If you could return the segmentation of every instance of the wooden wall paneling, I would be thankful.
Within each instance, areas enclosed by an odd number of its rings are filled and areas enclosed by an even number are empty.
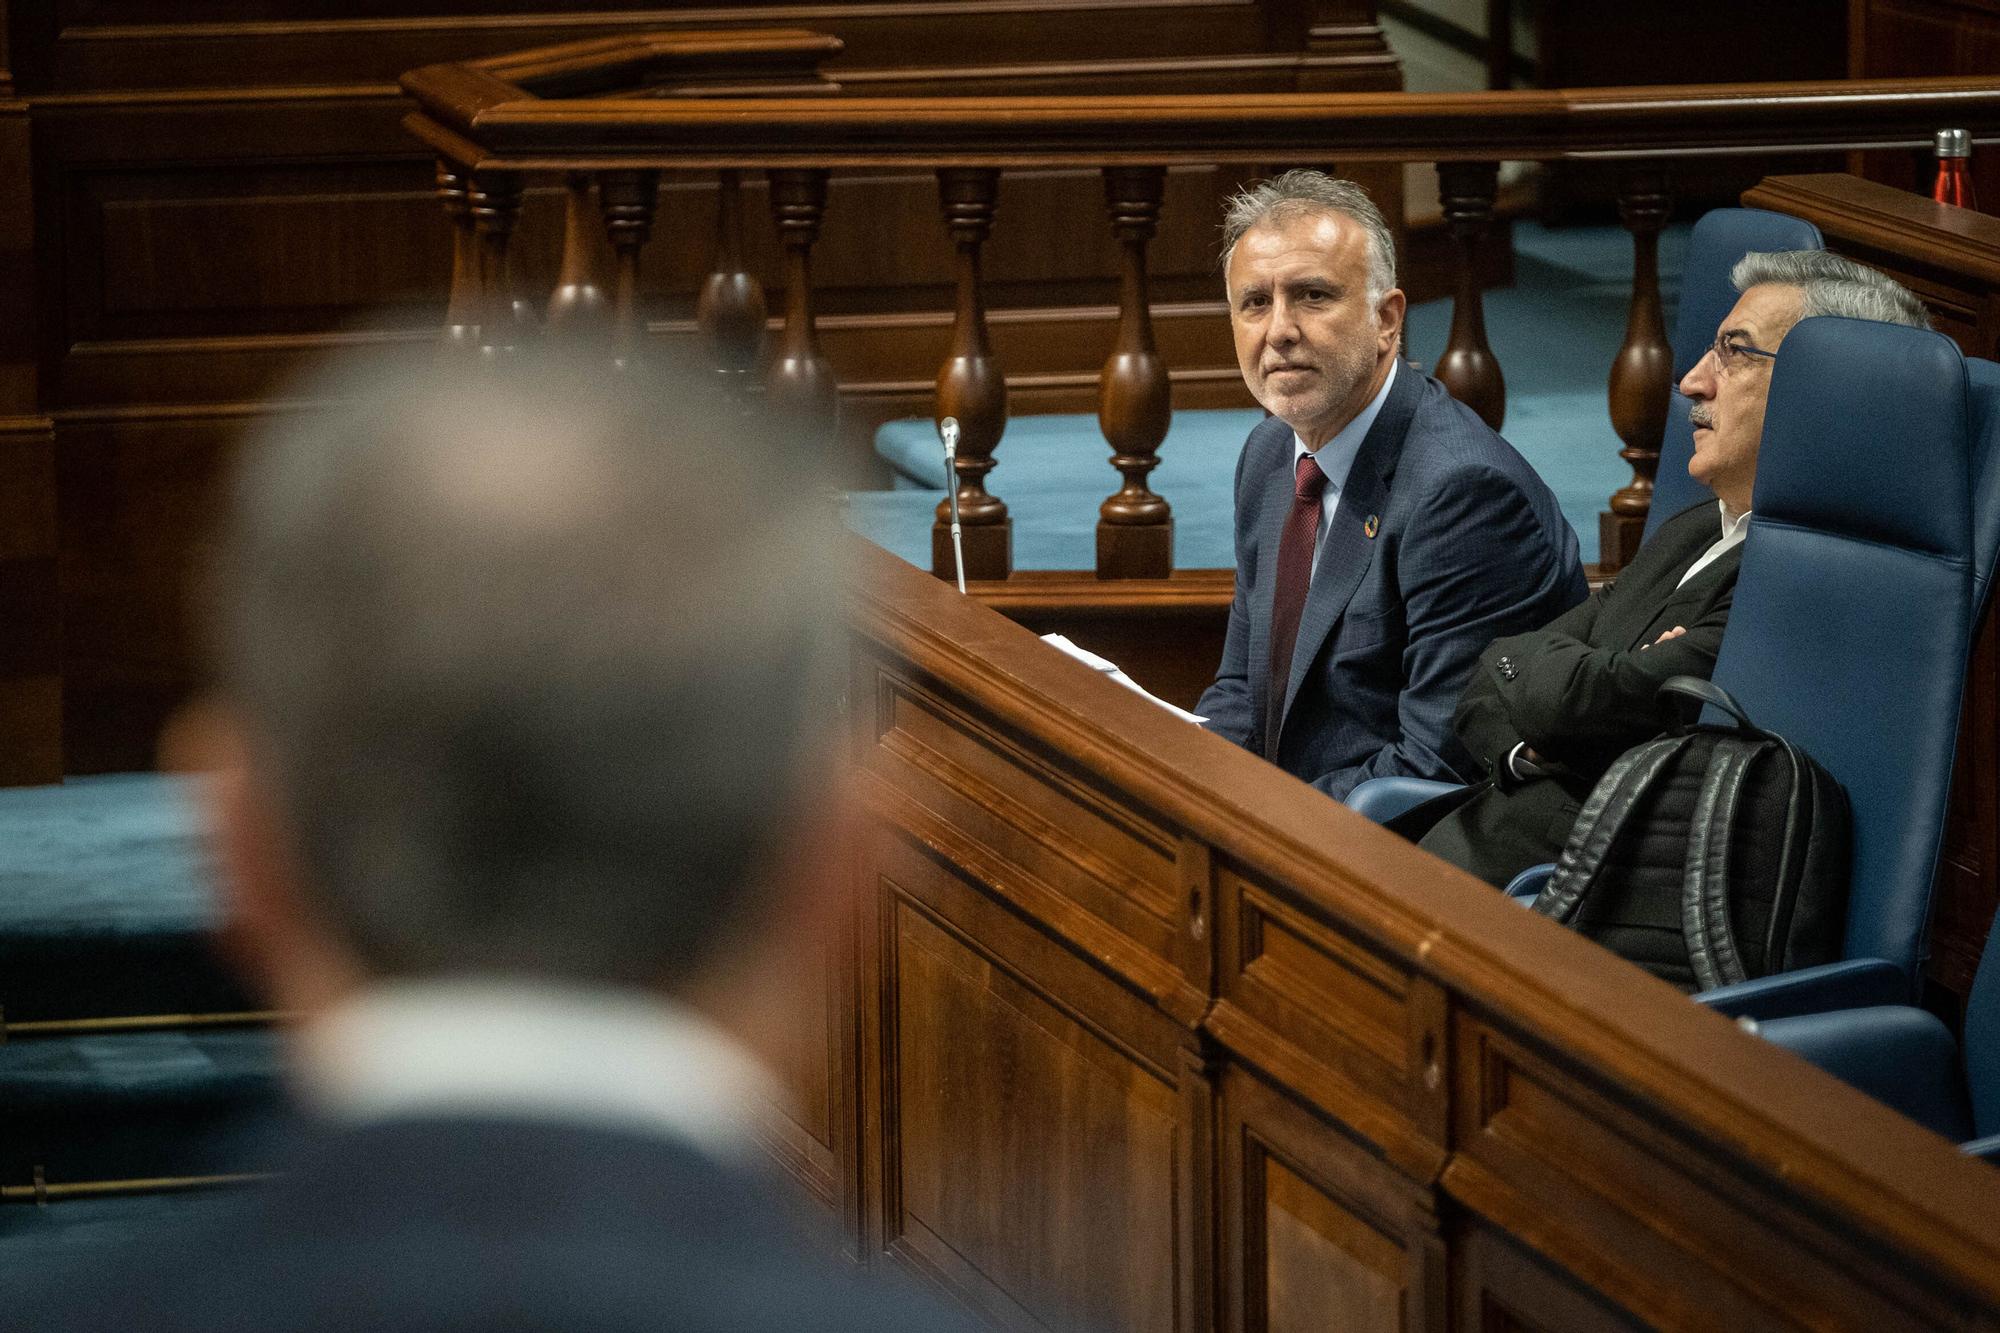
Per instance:
[[[862,548],[856,700],[873,700],[855,734],[871,834],[874,958],[862,987],[869,1208],[883,1250],[903,1256],[1009,1327],[1045,1325],[1064,1304],[1112,1327],[1199,1326],[1203,1312],[1231,1328],[1322,1326],[1574,1328],[1985,1327],[2000,1306],[1990,1235],[1993,1172],[1825,1075],[1364,822],[1235,748],[1152,710],[917,570]],[[1170,853],[1189,904],[1178,933],[1210,938],[1212,955],[1136,943],[1079,837],[1150,883]],[[1139,842],[1106,830],[1105,801],[1166,834]],[[1049,1254],[1047,1241],[1096,1225],[1096,1254]],[[1172,1263],[1213,1264],[1211,1305]],[[942,724],[917,721],[903,699],[920,700]],[[1055,814],[1051,799],[1079,804],[1085,821]],[[1023,1119],[1042,1127],[1032,1149],[1020,1149]]]
[[[1657,1326],[1620,1309],[1518,1244],[1503,1231],[1472,1215],[1459,1213],[1448,1230],[1454,1327],[1464,1333],[1630,1333]]]
[[[1203,1174],[1186,1160],[1206,1136],[1185,1118],[1202,1104],[1181,1094],[1185,1030],[1140,996],[1007,909],[1008,885],[973,881],[908,838],[885,830],[878,839],[882,1016],[878,1073],[868,1091],[881,1099],[880,1219],[884,1250],[936,1279],[1003,1326],[1159,1330],[1207,1327],[1207,1319],[1183,1306],[1181,1275],[1197,1257],[1183,1253],[1192,1233],[1182,1181]]]
[[[1935,204],[1928,197],[1839,173],[1767,178],[1744,196],[1744,204],[1803,216],[1818,225],[1831,249],[1890,274],[1922,298],[1939,331],[1953,338],[1968,356],[2000,357],[2000,219]],[[1931,928],[1931,952],[1924,969],[1932,1006],[1956,1022],[1972,983],[2000,897],[2000,633],[1989,605],[1975,636],[1964,699]]]
[[[202,12],[182,5],[164,22],[157,6],[138,0],[92,4],[82,13],[62,0],[16,2],[18,62],[35,76],[22,85],[38,93],[56,87],[235,86],[246,68],[258,68],[272,83],[392,82],[401,71],[427,64],[500,54],[517,49],[619,34],[773,26],[771,7],[757,4],[679,9],[652,4],[595,3],[571,10],[553,3],[400,3],[310,8],[265,2]],[[945,0],[885,5],[859,3],[794,6],[784,11],[783,24],[837,34],[847,51],[826,68],[837,79],[850,72],[907,69],[937,78],[968,65],[1050,67],[1082,73],[1097,63],[1155,62],[1193,55],[1257,51],[1264,36],[1259,6],[1239,0],[1178,4],[1168,0],[1087,0],[973,9]]]
[[[1018,571],[1006,582],[969,585],[970,595],[1038,634],[1061,633],[1088,649],[1119,663],[1137,682],[1158,696],[1191,711],[1216,675],[1233,594],[1234,570],[1181,570],[1165,581],[1124,581],[1109,587],[1086,572]]]
[[[1437,1172],[1446,1155],[1445,1116],[1433,1107],[1445,1094],[1442,1078],[1445,1039],[1441,1012],[1415,971],[1348,929],[1326,920],[1276,886],[1225,861],[1217,875],[1218,998],[1206,1026],[1235,1058],[1258,1066],[1338,1121],[1399,1169],[1423,1179]]]
[[[1334,1328],[1359,1333],[1440,1333],[1449,1327],[1446,1260],[1432,1189],[1383,1164],[1369,1146],[1241,1068],[1229,1066],[1219,1074],[1222,1246],[1225,1328],[1288,1333]]]
[[[1185,917],[1177,838],[1172,830],[970,713],[952,696],[886,667],[866,683],[878,730],[866,769],[921,797],[926,836],[958,846],[958,856],[990,882],[1005,882],[1008,896],[1076,940],[1088,940],[1099,964],[1191,1025],[1204,1003],[1179,966]]]
[[[34,247],[35,225],[32,196],[22,189],[0,191],[0,286],[15,302],[0,325],[0,624],[7,626],[0,638],[0,784],[47,783],[61,777],[61,619],[57,554],[57,511],[53,430],[40,405],[36,334],[39,306]],[[26,103],[0,100],[0,180],[25,181],[30,171],[30,122]],[[5,48],[0,46],[0,80],[4,80]]]
[[[1554,1064],[1525,1041],[1467,1012],[1455,1017],[1454,1156],[1440,1179],[1450,1195],[1643,1321],[1661,1326],[1742,1330],[1817,1327],[1882,1328],[1949,1325],[1959,1312],[1916,1277],[1857,1248],[1837,1220],[1760,1192],[1749,1198],[1741,1175],[1729,1161],[1590,1086],[1590,1077]],[[1807,1067],[1795,1056],[1772,1049],[1767,1058]],[[1766,1257],[1750,1269],[1741,1262],[1750,1253]]]

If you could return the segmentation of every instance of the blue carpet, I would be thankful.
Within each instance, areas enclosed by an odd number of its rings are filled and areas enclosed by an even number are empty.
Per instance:
[[[243,1199],[233,1191],[181,1190],[157,1194],[62,1200],[40,1207],[28,1202],[0,1204],[0,1288],[18,1290],[22,1284],[45,1277],[52,1269],[73,1272],[78,1264],[97,1255],[124,1251],[135,1244],[170,1245],[192,1228],[204,1226],[216,1213],[241,1209]]]
[[[0,1002],[9,1021],[240,1010],[250,1004],[216,965],[207,942],[215,921],[209,875],[189,796],[192,779],[148,773],[71,779],[57,786],[0,790]]]
[[[1554,229],[1519,222],[1515,227],[1516,283],[1484,298],[1490,343],[1500,358],[1510,398],[1503,433],[1550,485],[1579,537],[1586,562],[1598,558],[1598,517],[1611,493],[1630,480],[1608,414],[1605,377],[1623,337],[1630,286],[1631,240],[1617,227]],[[988,484],[1009,506],[1014,522],[1014,563],[1020,569],[1093,569],[1097,507],[1118,485],[1094,415],[1072,414],[1017,418],[1008,422]],[[1233,566],[1231,492],[1235,461],[1246,433],[1262,416],[1254,411],[1190,411],[1176,413],[1151,484],[1174,507],[1176,567],[1217,568]],[[852,493],[847,512],[848,525],[908,561],[928,567],[933,507],[944,486],[944,462],[929,420],[913,419],[884,424],[874,445],[896,474],[893,490]],[[1443,351],[1451,316],[1450,301],[1439,300],[1410,309],[1406,354],[1429,367]],[[1677,292],[1688,228],[1675,226],[1661,236],[1662,289],[1670,308]]]

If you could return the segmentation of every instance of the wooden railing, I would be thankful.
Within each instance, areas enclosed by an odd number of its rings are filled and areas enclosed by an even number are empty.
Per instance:
[[[406,124],[439,155],[441,193],[460,240],[452,335],[496,355],[521,334],[505,279],[510,222],[525,177],[559,173],[581,197],[592,177],[618,261],[610,305],[626,346],[639,346],[638,268],[661,171],[719,172],[724,201],[735,200],[743,170],[764,170],[786,258],[785,308],[767,378],[769,391],[798,412],[826,417],[838,395],[815,331],[810,259],[824,219],[827,179],[832,170],[920,167],[937,171],[946,236],[957,254],[954,322],[937,381],[936,414],[960,420],[959,486],[968,575],[990,581],[1011,575],[1011,517],[989,483],[1007,413],[1007,380],[992,354],[979,271],[1005,171],[1085,166],[1103,170],[1108,216],[1123,257],[1118,326],[1100,381],[1100,410],[1117,484],[1099,512],[1097,576],[1153,579],[1171,573],[1171,504],[1147,486],[1171,412],[1169,382],[1152,343],[1146,260],[1148,242],[1164,222],[1212,229],[1215,217],[1162,219],[1162,184],[1170,167],[1222,163],[1434,161],[1461,271],[1451,336],[1436,371],[1453,392],[1498,426],[1505,415],[1504,372],[1486,337],[1475,262],[1493,227],[1501,160],[1610,160],[1626,164],[1619,209],[1635,244],[1630,322],[1607,383],[1611,418],[1634,476],[1607,503],[1600,548],[1607,567],[1629,558],[1646,518],[1673,374],[1659,295],[1657,240],[1670,208],[1669,166],[1675,158],[1923,146],[1940,124],[1969,127],[1976,139],[2000,133],[2000,81],[1960,79],[1448,94],[1284,94],[1087,97],[870,98],[762,95],[747,76],[758,40],[770,42],[781,78],[800,83],[815,38],[789,33],[727,35],[728,76],[713,72],[702,34],[562,48],[485,62],[424,67],[403,80],[421,108]],[[740,374],[753,359],[747,336],[762,309],[740,263],[740,208],[728,203],[703,313],[723,367]],[[941,508],[933,544],[936,570],[950,567]],[[578,261],[599,243],[573,227],[566,243]],[[613,86],[637,84],[646,96],[610,96]]]
[[[866,825],[853,858],[860,922],[827,946],[823,1022],[799,1030],[792,1114],[772,1119],[773,1146],[835,1211],[863,1262],[907,1263],[1008,1328],[1356,1330],[1990,1328],[2000,1320],[2000,1173],[1609,954],[1382,831],[1238,748],[1157,711],[940,582],[868,548],[851,602],[850,774]]]

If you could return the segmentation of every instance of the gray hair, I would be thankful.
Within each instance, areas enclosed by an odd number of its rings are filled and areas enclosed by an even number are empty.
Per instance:
[[[353,407],[269,426],[251,448],[215,568],[215,665],[294,837],[310,903],[374,975],[486,974],[593,983],[672,985],[691,976],[755,906],[837,710],[835,628],[842,549],[812,449],[792,449],[778,468],[771,429],[690,373],[613,374],[605,355],[541,350],[508,362],[504,376],[345,369],[314,395]]]
[[[1393,237],[1382,215],[1360,185],[1309,169],[1293,169],[1238,192],[1225,203],[1221,264],[1226,272],[1238,240],[1251,228],[1265,222],[1282,222],[1299,217],[1335,213],[1359,224],[1368,242],[1368,300],[1373,307],[1396,285],[1396,264]]]
[[[1903,286],[1879,272],[1822,249],[1788,251],[1746,253],[1731,270],[1731,283],[1739,294],[1757,285],[1774,284],[1794,287],[1801,291],[1801,319],[1820,316],[1838,316],[1931,329],[1931,319],[1921,301]]]

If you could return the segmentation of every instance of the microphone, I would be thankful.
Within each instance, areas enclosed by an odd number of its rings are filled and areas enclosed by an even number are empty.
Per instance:
[[[947,482],[950,511],[950,533],[957,578],[958,589],[962,595],[966,593],[966,586],[962,547],[958,494],[959,486],[955,460],[960,426],[954,417],[948,416],[939,421],[939,430],[947,463]]]

